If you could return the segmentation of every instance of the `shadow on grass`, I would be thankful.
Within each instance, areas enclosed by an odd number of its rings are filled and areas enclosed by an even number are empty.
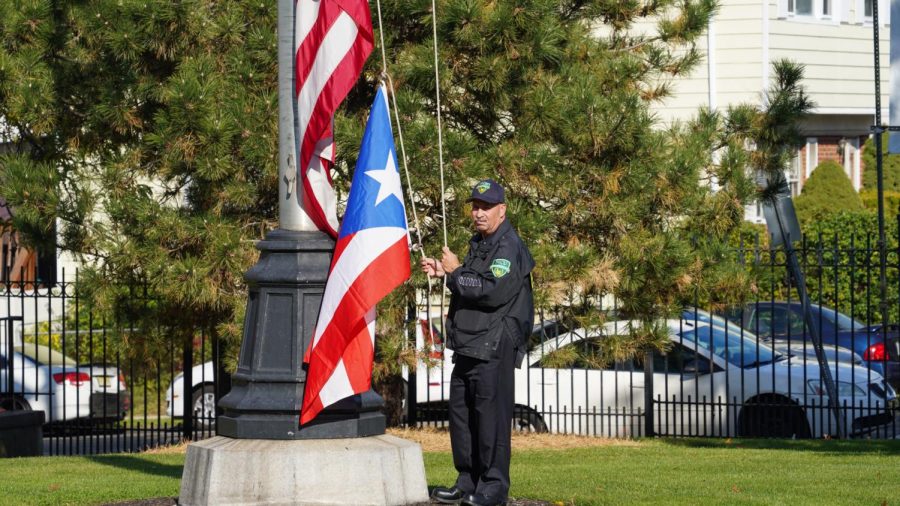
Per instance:
[[[174,464],[166,464],[150,461],[145,458],[132,455],[98,455],[84,457],[95,463],[146,474],[150,474],[168,478],[180,479],[182,476],[183,466]]]
[[[658,440],[664,444],[673,446],[699,448],[782,450],[850,454],[886,453],[900,455],[900,440],[829,440],[819,439],[799,440],[777,439],[735,439],[673,438],[662,438]]]

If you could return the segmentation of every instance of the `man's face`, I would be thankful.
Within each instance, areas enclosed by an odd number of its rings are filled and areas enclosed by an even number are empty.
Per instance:
[[[504,203],[495,204],[483,202],[478,200],[471,201],[472,211],[472,217],[476,230],[483,235],[489,235],[494,233],[498,228],[505,218],[506,206]]]

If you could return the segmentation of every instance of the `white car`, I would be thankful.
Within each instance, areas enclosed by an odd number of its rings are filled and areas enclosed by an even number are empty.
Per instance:
[[[207,426],[215,423],[215,374],[213,362],[208,361],[195,366],[191,369],[192,385],[190,390],[192,411],[193,417],[202,425]],[[185,392],[184,387],[184,373],[182,372],[176,375],[172,382],[166,390],[167,415],[174,418],[183,417],[184,413],[183,409]]]
[[[43,411],[45,423],[79,420],[91,417],[91,393],[99,385],[91,377],[87,369],[78,367],[75,361],[59,352],[46,346],[26,343],[14,346],[12,358],[7,355],[7,350],[0,350],[0,407],[9,410],[24,410]],[[9,394],[8,378],[10,361],[12,365],[12,395]]]
[[[192,368],[191,404],[194,418],[204,426],[215,424],[215,408],[214,369],[213,362],[209,361]],[[184,387],[184,373],[177,374],[166,390],[167,415],[174,418],[183,417]],[[436,327],[440,324],[440,318],[435,316],[432,320],[434,325],[427,350],[430,356],[429,365],[439,362],[444,358],[443,346]],[[565,329],[560,324],[551,321],[544,325],[535,325],[534,334],[543,339],[555,336]],[[425,312],[420,317],[417,333],[418,348],[422,349],[424,340],[423,335],[428,328]],[[529,418],[540,424],[540,420],[532,416],[526,408],[521,407],[516,411],[522,414],[523,419],[519,421],[520,425],[527,422]],[[423,386],[420,390],[419,401],[425,400],[426,391]],[[545,430],[547,428],[539,425],[530,427],[534,430]],[[420,370],[424,372],[427,367],[424,362],[420,362]],[[424,385],[426,374],[420,374],[420,383]],[[449,382],[449,367],[446,378]],[[404,379],[406,376],[406,369],[404,368]]]
[[[424,352],[423,360],[419,360],[416,372],[416,399],[420,421],[444,423],[447,418],[447,401],[449,397],[450,376],[452,369],[452,350],[445,349],[442,335],[443,327],[443,320],[441,316],[432,314],[429,322],[428,313],[420,313],[416,330],[416,348]],[[544,420],[536,410],[529,407],[517,393],[514,409],[513,424],[515,429],[536,432],[546,432],[548,428]],[[561,324],[551,319],[543,324],[535,324],[531,337],[539,343],[558,337],[559,333],[568,330]],[[409,382],[408,369],[404,365],[402,373],[405,385]],[[518,385],[521,381],[517,371],[516,381]]]
[[[672,344],[667,354],[653,356],[654,433],[663,435],[820,437],[837,432],[816,361],[782,354],[759,342],[755,335],[691,320],[670,320],[666,322]],[[607,336],[626,333],[628,322],[614,322],[591,334],[580,329],[549,339],[527,355],[527,366],[516,370],[516,422],[521,428],[566,433],[628,437],[644,435],[646,385],[643,365],[617,363],[601,369],[580,357],[599,351],[599,342]],[[852,363],[831,364],[841,405],[852,406],[841,411],[848,434],[861,433],[892,421],[898,400],[895,392],[878,373]],[[442,362],[430,369],[421,364],[417,372],[417,400],[426,412],[448,398],[452,352],[447,351]],[[557,365],[567,357],[573,357],[565,366]],[[573,347],[580,348],[579,353],[571,353]]]

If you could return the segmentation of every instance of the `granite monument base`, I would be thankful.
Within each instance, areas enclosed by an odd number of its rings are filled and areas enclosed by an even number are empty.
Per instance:
[[[179,498],[179,505],[409,505],[429,502],[421,448],[418,444],[386,434],[370,437],[335,439],[282,440],[237,439],[219,436],[190,444],[187,451]]]

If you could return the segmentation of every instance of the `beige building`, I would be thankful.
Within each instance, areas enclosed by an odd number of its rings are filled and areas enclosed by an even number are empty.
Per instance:
[[[673,83],[673,96],[654,108],[662,122],[688,119],[702,106],[724,110],[729,104],[748,103],[763,104],[763,92],[770,84],[772,62],[786,57],[805,66],[805,87],[816,106],[812,116],[803,124],[807,142],[798,152],[788,176],[794,192],[798,193],[814,168],[823,160],[830,159],[840,162],[856,189],[861,187],[861,148],[875,119],[875,101],[873,31],[873,2],[878,1],[882,106],[883,123],[887,121],[890,71],[889,0],[721,0],[719,12],[710,23],[706,38],[700,44],[707,58],[690,76]],[[748,219],[760,221],[761,217],[755,208],[748,209]]]

